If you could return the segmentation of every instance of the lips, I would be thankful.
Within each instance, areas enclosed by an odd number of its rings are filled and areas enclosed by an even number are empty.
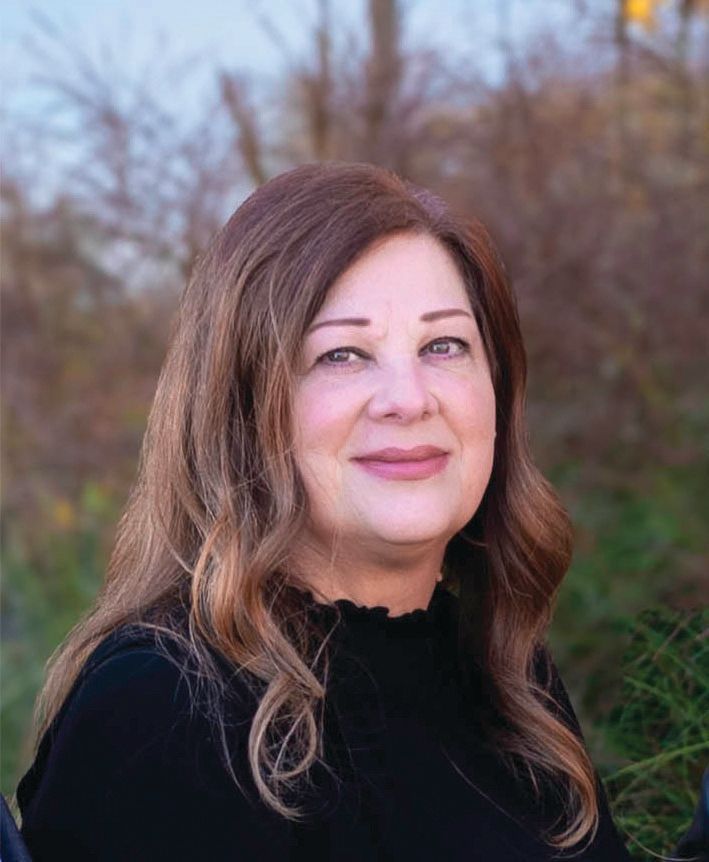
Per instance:
[[[380,479],[393,480],[399,481],[428,479],[442,472],[445,468],[449,459],[448,453],[440,448],[429,445],[423,445],[407,449],[392,447],[384,448],[353,459],[358,465],[368,473]]]
[[[396,448],[389,448],[370,453],[365,457],[353,459],[356,464],[367,473],[381,480],[407,481],[429,479],[442,472],[450,459],[448,453],[436,447],[426,446],[421,446],[407,450]]]
[[[374,451],[361,456],[357,456],[354,460],[367,461],[392,462],[412,462],[423,461],[438,457],[447,454],[446,451],[438,447],[429,445],[421,445],[409,449],[405,449],[396,447],[389,447]]]

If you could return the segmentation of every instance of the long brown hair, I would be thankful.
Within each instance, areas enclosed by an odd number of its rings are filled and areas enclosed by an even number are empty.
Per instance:
[[[305,525],[307,498],[292,453],[291,397],[295,369],[304,334],[337,277],[378,239],[400,231],[432,235],[446,247],[461,270],[487,353],[496,399],[496,447],[491,479],[475,516],[449,543],[444,562],[444,585],[460,596],[460,659],[484,668],[489,701],[499,719],[489,727],[490,736],[515,770],[522,764],[536,789],[540,778],[551,779],[563,790],[564,828],[545,837],[552,846],[567,847],[594,834],[598,821],[595,772],[582,742],[557,715],[548,692],[534,680],[534,659],[551,619],[555,597],[571,558],[571,524],[556,494],[531,461],[524,419],[526,360],[515,301],[502,264],[483,225],[452,211],[441,199],[383,169],[367,164],[330,163],[305,165],[278,176],[258,189],[237,209],[197,263],[183,295],[146,429],[137,479],[120,522],[105,581],[96,604],[53,655],[37,711],[38,739],[61,707],[87,656],[106,635],[127,622],[150,627],[158,634],[181,638],[217,701],[218,668],[209,658],[215,651],[259,683],[260,694],[248,744],[250,770],[264,803],[293,820],[303,813],[284,797],[322,751],[321,707],[325,693],[326,638],[303,623],[299,629],[285,626],[289,550]],[[186,608],[187,627],[174,624],[177,606]]]

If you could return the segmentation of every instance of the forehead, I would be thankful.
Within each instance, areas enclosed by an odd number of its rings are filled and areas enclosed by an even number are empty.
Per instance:
[[[316,319],[333,311],[373,311],[380,308],[390,307],[416,314],[437,307],[436,303],[444,302],[470,308],[470,304],[463,278],[451,254],[439,241],[428,235],[403,234],[385,238],[368,250],[334,282]]]

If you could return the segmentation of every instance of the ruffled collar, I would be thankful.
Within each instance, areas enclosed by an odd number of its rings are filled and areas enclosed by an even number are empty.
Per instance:
[[[455,600],[454,596],[439,582],[437,582],[427,608],[419,608],[394,616],[390,616],[390,609],[385,606],[373,606],[361,605],[349,599],[341,598],[328,603],[321,602],[308,590],[297,590],[310,610],[327,621],[335,621],[339,619],[348,628],[363,629],[382,632],[389,636],[401,636],[406,637],[431,635],[439,626],[441,614],[444,606]]]

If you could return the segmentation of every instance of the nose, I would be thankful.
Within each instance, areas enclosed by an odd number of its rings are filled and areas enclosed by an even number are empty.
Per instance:
[[[368,407],[369,417],[376,420],[395,419],[403,423],[409,423],[437,413],[439,409],[438,401],[431,391],[425,372],[414,360],[379,369],[379,376],[376,389],[370,400]]]

